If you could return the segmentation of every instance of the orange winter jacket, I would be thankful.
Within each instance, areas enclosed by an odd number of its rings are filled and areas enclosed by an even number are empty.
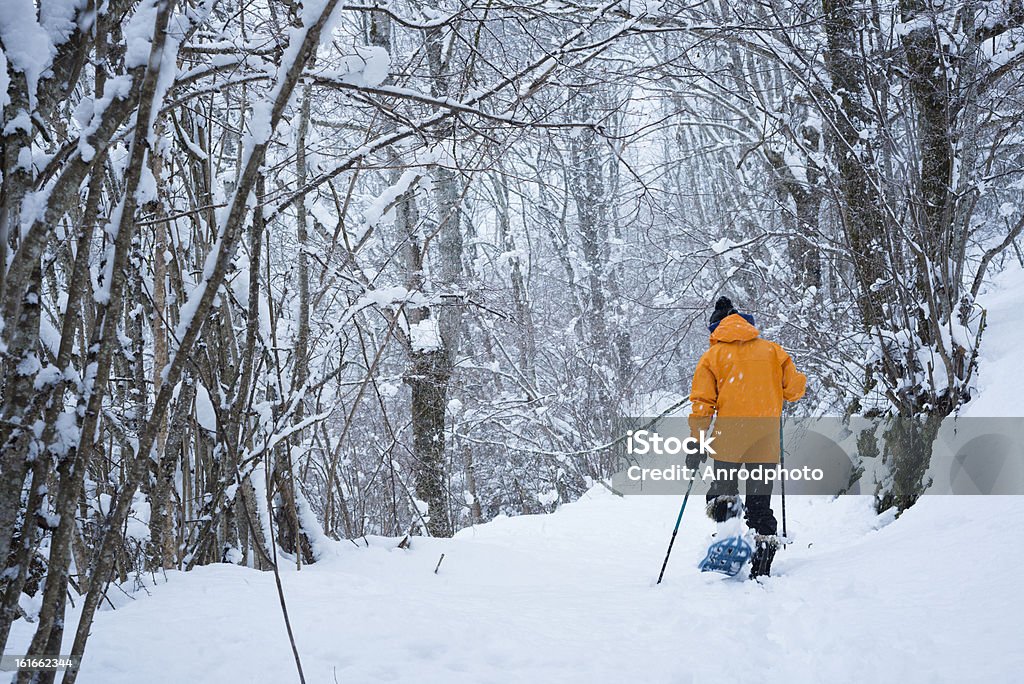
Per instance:
[[[807,377],[798,371],[789,355],[776,343],[760,338],[758,330],[738,314],[731,314],[722,320],[711,335],[709,349],[702,355],[694,374],[690,398],[692,407],[689,423],[692,435],[709,428],[715,417],[713,450],[715,460],[748,463],[777,463],[779,459],[779,422],[783,401],[796,401],[804,395]]]

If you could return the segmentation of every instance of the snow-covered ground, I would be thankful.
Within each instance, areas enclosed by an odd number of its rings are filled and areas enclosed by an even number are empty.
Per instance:
[[[789,499],[786,508],[797,542],[778,554],[775,576],[761,584],[699,573],[695,567],[712,526],[697,503],[687,511],[663,585],[654,585],[679,502],[669,497],[617,497],[600,489],[550,515],[501,519],[462,532],[453,540],[417,539],[411,550],[396,549],[392,540],[372,539],[368,548],[339,543],[322,562],[282,577],[308,682],[698,682],[1009,681],[1024,668],[1019,632],[1022,609],[1018,573],[1024,562],[1018,526],[1024,517],[1024,497],[930,497],[887,526],[873,514],[868,497]],[[172,682],[297,682],[272,575],[231,565],[215,565],[180,574],[126,605],[98,615],[80,679],[85,684]],[[437,574],[433,572],[441,553],[446,555]]]
[[[1020,632],[1024,610],[1019,574],[1024,564],[1024,497],[927,496],[898,520],[874,515],[870,497],[789,497],[787,511],[793,544],[778,554],[773,575],[761,584],[696,571],[713,526],[695,499],[686,511],[664,584],[654,585],[680,501],[675,497],[616,497],[600,487],[553,514],[500,519],[461,532],[452,540],[415,539],[411,549],[397,549],[392,539],[331,543],[319,564],[281,574],[307,682],[409,682],[418,684],[476,682],[707,682],[1014,681],[1024,669]],[[272,574],[230,565],[216,565],[168,575],[166,582],[98,614],[79,681],[85,684],[297,682]],[[1014,270],[986,300],[990,325],[982,357],[979,400],[970,407],[970,415],[1012,415],[1020,385],[1019,333],[1024,331],[1024,308],[1019,305],[1024,274]],[[9,652],[23,651],[31,635],[31,625],[17,623]]]

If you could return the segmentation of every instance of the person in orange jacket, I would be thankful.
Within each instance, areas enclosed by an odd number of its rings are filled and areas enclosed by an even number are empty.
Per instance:
[[[783,401],[797,401],[804,395],[807,377],[797,370],[788,353],[778,344],[761,338],[752,316],[738,312],[728,297],[719,297],[710,319],[710,348],[701,356],[694,374],[690,398],[692,410],[689,420],[691,435],[710,429],[714,418],[713,441],[715,472],[729,477],[715,477],[707,496],[707,514],[718,523],[736,516],[745,509],[739,502],[737,471],[749,464],[777,464],[779,460],[779,428]],[[746,480],[745,520],[756,533],[756,547],[752,562],[751,577],[768,575],[778,544],[777,521],[771,508],[772,480],[752,477]],[[687,467],[697,469],[704,457],[703,453],[687,457]]]

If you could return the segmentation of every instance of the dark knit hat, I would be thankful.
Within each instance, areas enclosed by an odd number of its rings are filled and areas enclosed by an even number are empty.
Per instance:
[[[710,318],[709,326],[709,331],[713,331],[723,319],[730,315],[739,313],[734,307],[730,299],[722,295],[716,302],[714,310]]]

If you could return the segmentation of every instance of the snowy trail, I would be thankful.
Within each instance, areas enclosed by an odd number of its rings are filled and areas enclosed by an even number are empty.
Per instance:
[[[932,496],[887,526],[873,514],[868,497],[788,499],[787,507],[798,542],[779,554],[775,576],[762,585],[698,573],[695,567],[712,528],[698,500],[691,501],[663,585],[653,586],[679,502],[669,497],[617,498],[599,489],[552,515],[504,518],[462,532],[453,540],[416,539],[411,550],[394,549],[394,540],[372,539],[369,549],[339,542],[325,560],[300,572],[285,571],[283,580],[308,682],[718,682],[725,667],[730,681],[1001,681],[1024,666],[1019,640],[1022,609],[1016,575],[1024,560],[1017,529],[1024,512],[1024,498]],[[98,616],[80,679],[84,684],[158,682],[296,682],[272,575],[230,565],[215,565],[172,576],[147,595]],[[442,551],[446,556],[437,576],[432,572]],[[996,553],[1002,570],[989,569]]]

